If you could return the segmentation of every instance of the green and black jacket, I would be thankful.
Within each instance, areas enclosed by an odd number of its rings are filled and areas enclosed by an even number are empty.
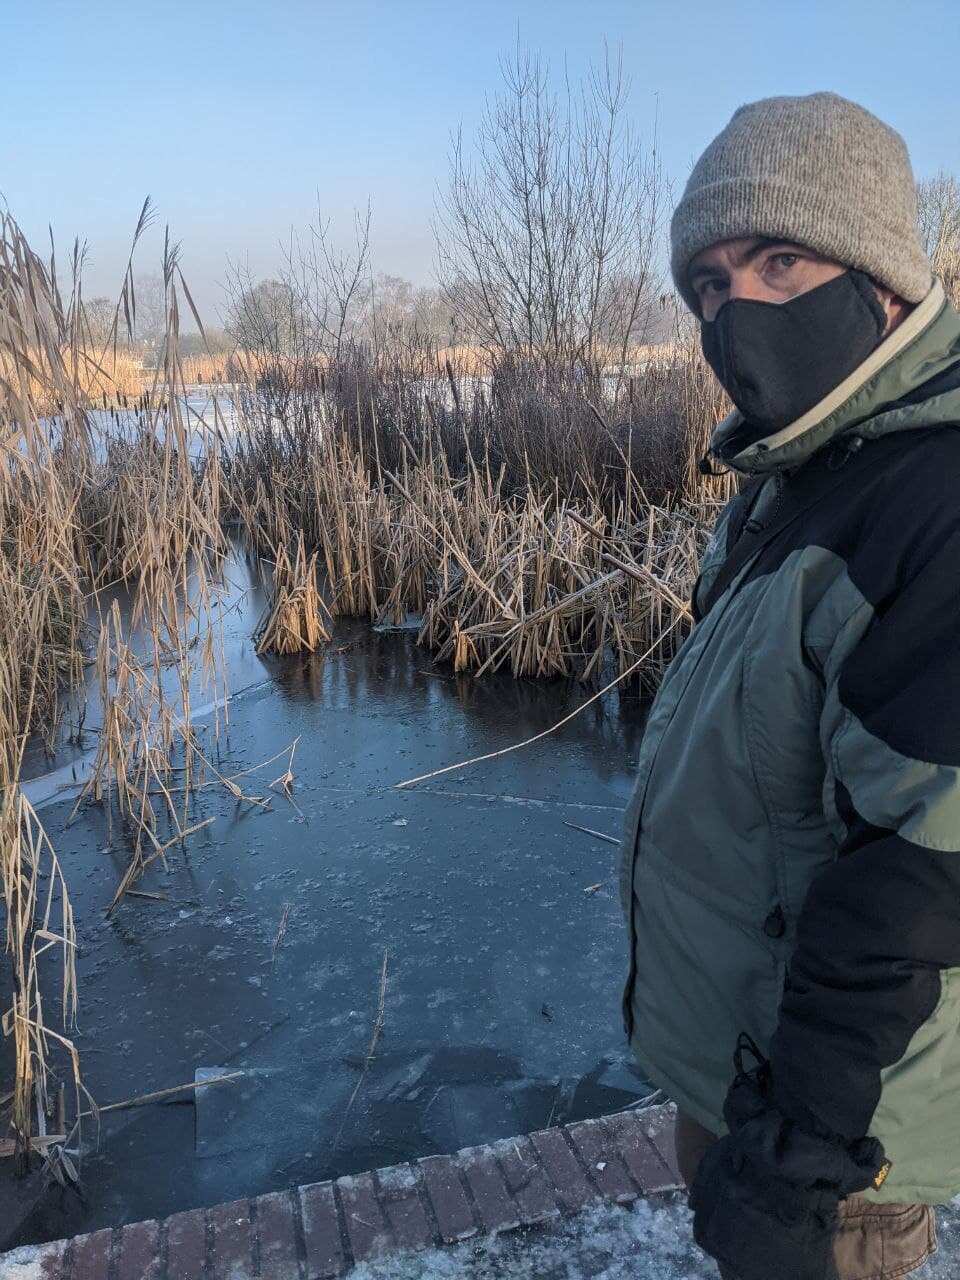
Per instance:
[[[622,889],[631,942],[631,970],[623,1003],[631,1043],[645,1072],[699,1122],[719,1133],[738,1033],[747,1032],[770,1058],[778,1103],[787,1114],[850,1141],[868,1134],[879,1138],[893,1167],[877,1199],[941,1203],[960,1190],[960,318],[938,286],[852,376],[802,419],[772,436],[750,443],[736,414],[717,429],[712,453],[753,479],[723,513],[707,550],[694,600],[697,625],[663,681],[647,724],[623,847]]]

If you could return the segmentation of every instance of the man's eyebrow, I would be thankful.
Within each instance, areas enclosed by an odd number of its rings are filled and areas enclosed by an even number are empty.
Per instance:
[[[773,248],[781,248],[787,250],[804,251],[804,247],[796,242],[784,239],[779,239],[771,237],[762,237],[747,249],[735,260],[734,265],[739,267],[746,265],[762,253]]]
[[[724,268],[707,264],[700,264],[692,267],[688,273],[690,282],[693,283],[702,278],[712,277],[722,275],[724,271]]]

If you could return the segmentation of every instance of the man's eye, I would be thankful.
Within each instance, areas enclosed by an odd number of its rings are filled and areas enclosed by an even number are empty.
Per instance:
[[[781,252],[773,255],[770,261],[776,266],[782,269],[790,269],[795,266],[799,259],[799,254],[787,252]]]
[[[706,281],[701,289],[704,294],[715,294],[724,292],[728,289],[728,285],[725,280],[717,278],[713,278]]]

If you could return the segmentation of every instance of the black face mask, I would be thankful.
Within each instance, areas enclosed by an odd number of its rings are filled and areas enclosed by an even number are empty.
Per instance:
[[[888,318],[867,275],[850,269],[841,276],[781,304],[737,298],[724,303],[713,322],[701,322],[703,354],[750,428],[750,438],[756,440],[790,425],[832,391],[881,343]]]

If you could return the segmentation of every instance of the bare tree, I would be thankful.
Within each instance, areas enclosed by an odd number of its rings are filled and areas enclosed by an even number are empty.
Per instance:
[[[325,222],[319,217],[308,229],[306,241],[294,234],[286,251],[283,278],[299,299],[312,321],[318,348],[334,359],[339,358],[347,342],[358,336],[369,306],[369,236],[371,215],[369,204],[364,214],[354,212],[354,243],[350,249],[342,250],[333,245],[329,232],[329,219]]]
[[[162,277],[155,274],[138,276],[132,281],[136,302],[134,329],[134,339],[145,347],[148,352],[157,352],[162,348],[167,326],[167,304],[165,284]]]
[[[302,390],[323,386],[325,377],[339,387],[343,382],[341,366],[363,335],[363,326],[370,306],[369,259],[369,213],[355,216],[355,246],[343,252],[334,247],[329,237],[329,225],[318,221],[307,229],[305,237],[293,232],[282,250],[284,262],[274,278],[254,281],[248,268],[230,264],[226,285],[227,298],[226,327],[240,349],[235,358],[254,379],[257,401],[269,415],[299,429],[309,426]]]
[[[390,346],[402,341],[414,327],[413,312],[414,287],[406,278],[379,272],[374,280],[370,292],[370,307],[369,326],[372,338],[376,347]]]
[[[359,333],[370,307],[369,262],[369,233],[370,212],[355,215],[355,245],[344,252],[334,247],[329,236],[329,224],[319,221],[309,226],[304,236],[292,231],[288,244],[282,247],[283,263],[274,277],[256,282],[247,267],[230,264],[225,288],[228,300],[225,327],[242,347],[258,354],[312,362],[320,355],[336,358],[348,341]]]
[[[305,345],[310,346],[308,316],[302,301],[286,281],[275,279],[265,279],[255,283],[234,274],[238,287],[228,313],[225,327],[238,346],[253,353],[291,359],[297,356]]]
[[[116,303],[108,297],[98,296],[83,302],[83,310],[87,328],[87,337],[94,347],[101,348],[111,341],[116,310]]]
[[[456,319],[445,291],[441,288],[429,286],[421,286],[414,290],[410,308],[411,321],[415,329],[424,338],[442,347],[455,346],[459,336]]]
[[[178,342],[178,353],[182,358],[209,355],[225,355],[230,353],[236,345],[236,338],[224,329],[204,324],[204,334],[194,331],[180,332]]]
[[[294,403],[294,392],[313,368],[317,347],[314,328],[304,301],[288,281],[276,278],[253,281],[249,269],[231,266],[227,286],[230,300],[224,326],[238,348],[236,357],[244,371],[244,377],[253,381],[260,405],[269,414],[285,422]]]
[[[459,134],[453,144],[449,187],[437,210],[438,271],[456,322],[487,349],[525,353],[550,366],[578,365],[595,370],[610,354],[603,348],[612,343],[622,366],[628,346],[641,340],[647,315],[658,292],[659,274],[656,249],[666,193],[655,146],[646,151],[634,137],[626,118],[627,89],[620,59],[606,58],[575,91],[567,80],[561,93],[554,92],[547,67],[520,49],[503,70],[503,90],[485,110],[472,151]]]
[[[442,289],[429,286],[415,286],[405,277],[379,272],[374,279],[369,292],[369,307],[362,326],[362,331],[374,352],[397,354],[400,350],[429,349],[453,345],[456,335],[454,322],[448,301]]]
[[[960,306],[960,182],[957,177],[941,171],[934,178],[921,181],[917,186],[919,227],[925,248],[948,294]]]

